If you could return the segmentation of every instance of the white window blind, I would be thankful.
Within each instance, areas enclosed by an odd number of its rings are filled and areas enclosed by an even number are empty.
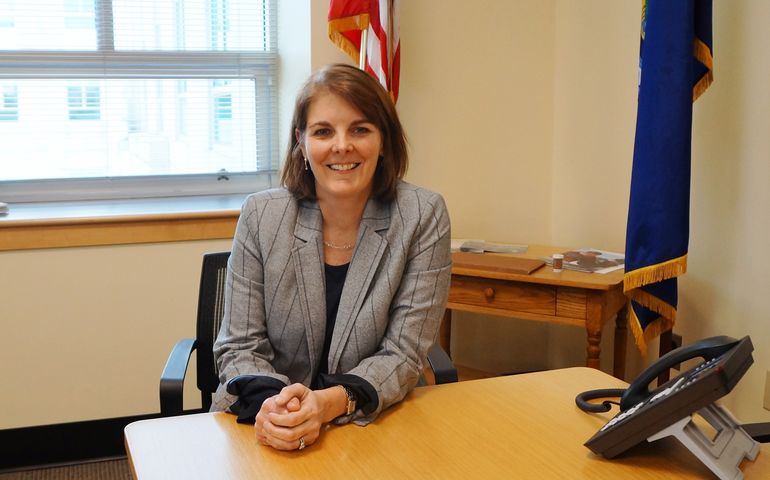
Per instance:
[[[252,191],[268,186],[278,167],[277,124],[277,61],[275,0],[0,0],[0,195],[0,201],[24,201],[93,198],[116,198]]]

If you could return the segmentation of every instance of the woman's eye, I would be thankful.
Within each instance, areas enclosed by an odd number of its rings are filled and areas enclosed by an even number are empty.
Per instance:
[[[371,131],[368,127],[362,126],[361,126],[354,127],[353,132],[353,133],[358,134],[365,134],[370,132]]]
[[[317,129],[312,132],[313,136],[317,136],[321,137],[330,135],[331,133],[331,129],[327,128],[321,128]]]

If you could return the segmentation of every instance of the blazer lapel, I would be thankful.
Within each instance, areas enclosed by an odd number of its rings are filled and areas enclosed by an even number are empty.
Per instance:
[[[323,347],[326,318],[325,289],[318,287],[325,284],[324,278],[322,236],[322,218],[317,203],[301,202],[297,223],[295,227],[295,237],[303,242],[292,250],[291,255],[294,266],[301,309],[303,316],[307,343],[309,351],[310,365],[318,365]],[[314,378],[317,372],[313,371],[310,378]]]
[[[329,372],[335,372],[341,357],[343,347],[347,342],[358,314],[380,263],[381,259],[387,248],[387,243],[379,232],[388,229],[390,224],[390,210],[389,205],[370,199],[364,211],[354,253],[348,271],[341,297],[330,348]]]

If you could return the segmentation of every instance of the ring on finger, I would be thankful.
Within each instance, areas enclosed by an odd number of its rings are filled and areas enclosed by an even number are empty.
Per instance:
[[[306,446],[304,436],[301,436],[299,439],[299,445],[298,450],[303,450]]]

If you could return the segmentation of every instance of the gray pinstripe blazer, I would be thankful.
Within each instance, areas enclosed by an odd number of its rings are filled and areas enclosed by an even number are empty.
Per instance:
[[[400,181],[395,200],[388,205],[369,199],[364,211],[355,248],[343,289],[328,359],[329,373],[350,373],[366,379],[377,391],[380,403],[372,414],[365,416],[359,410],[348,419],[360,424],[369,423],[385,408],[399,401],[416,385],[428,349],[436,339],[447,299],[451,273],[450,220],[441,195]],[[319,367],[326,321],[321,212],[316,202],[298,201],[283,188],[254,193],[245,200],[237,227],[227,273],[224,318],[214,349],[221,383],[214,397],[212,410],[224,410],[236,400],[225,391],[226,381],[240,374],[260,374],[276,378],[287,384],[298,382],[309,386]]]

